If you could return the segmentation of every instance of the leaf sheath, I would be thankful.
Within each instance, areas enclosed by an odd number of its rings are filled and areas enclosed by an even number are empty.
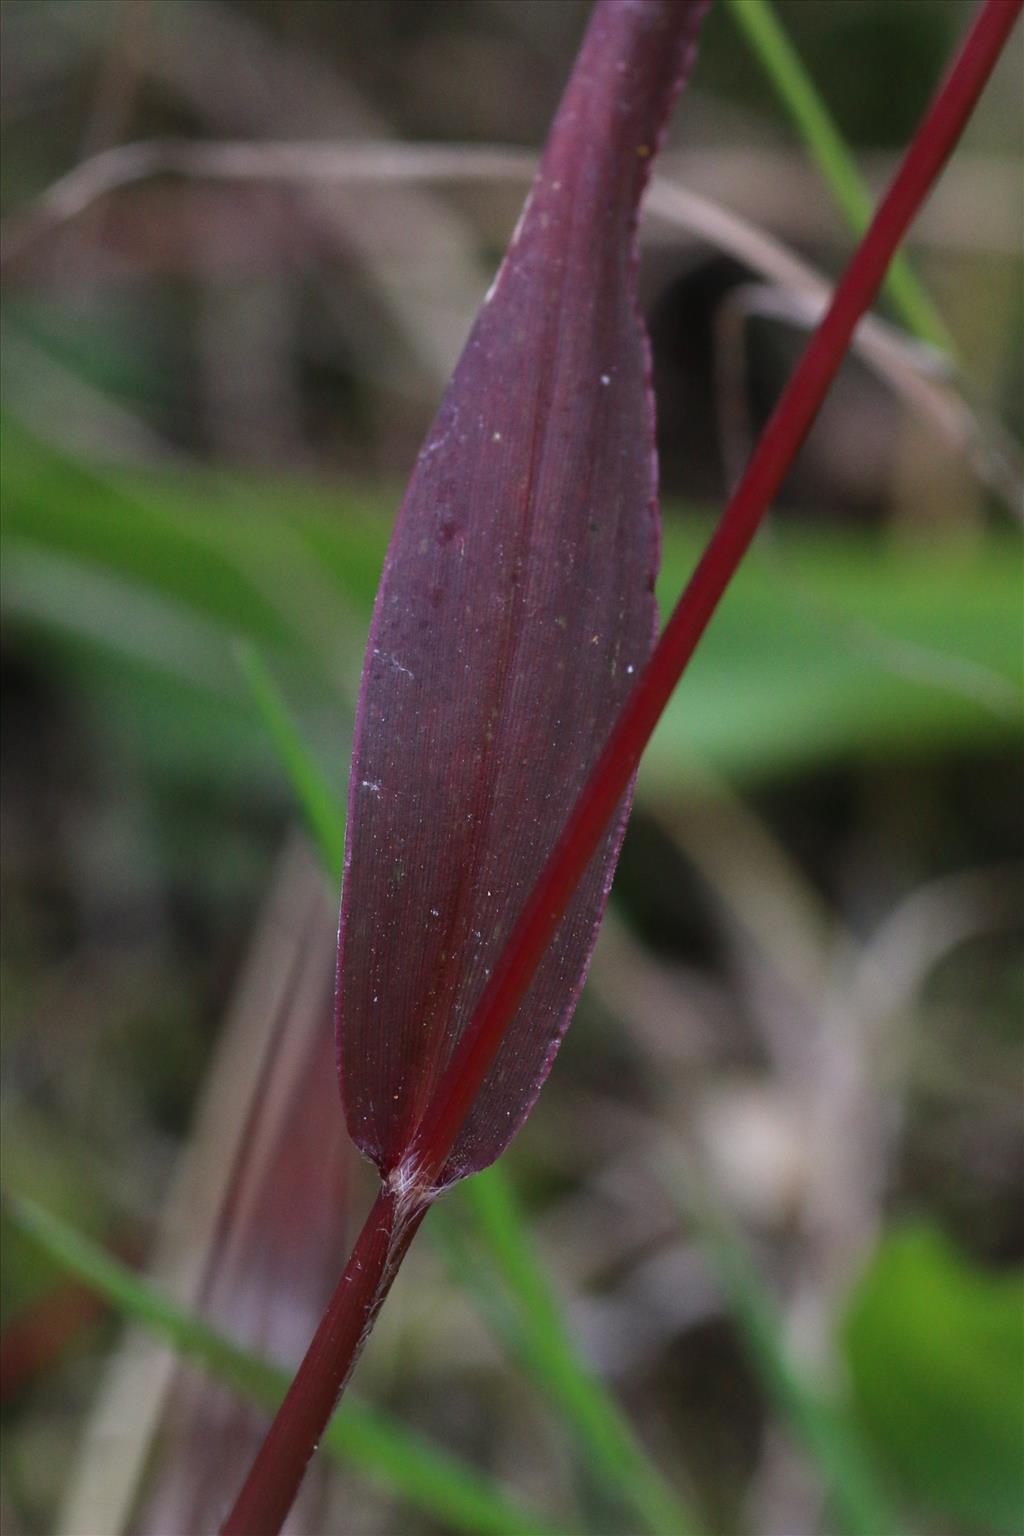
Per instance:
[[[596,6],[520,222],[419,457],[393,536],[375,606],[356,724],[340,934],[338,1036],[343,1096],[351,1135],[386,1177],[406,1159],[413,1134],[614,716],[653,645],[657,618],[653,593],[659,550],[648,347],[635,300],[635,229],[639,199],[668,113],[690,59],[704,0],[616,0]],[[625,782],[550,949],[540,962],[443,1168],[433,1169],[431,1182],[443,1185],[496,1159],[531,1108],[578,998],[621,841],[630,787]]]

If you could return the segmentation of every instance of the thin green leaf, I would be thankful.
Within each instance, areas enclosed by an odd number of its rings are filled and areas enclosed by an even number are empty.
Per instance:
[[[481,1473],[447,1453],[441,1452],[382,1414],[348,1399],[326,1430],[321,1447],[335,1460],[355,1467],[431,1515],[463,1531],[504,1536],[556,1536],[564,1530],[518,1504]],[[273,1410],[287,1389],[290,1373],[236,1344],[195,1315],[176,1305],[152,1284],[123,1265],[85,1235],[25,1197],[6,1193],[3,1201],[11,1221],[62,1267],[82,1280],[124,1314],[168,1340],[176,1352],[202,1363],[214,1377]]]
[[[106,476],[82,462],[40,443],[9,417],[3,417],[4,535],[14,534],[78,557],[82,561],[174,598],[216,622],[281,643],[290,637],[274,604],[246,578],[230,528],[221,517],[188,518],[160,502],[158,476],[151,477],[155,495],[125,476]]]
[[[497,1165],[465,1181],[456,1197],[472,1215],[477,1235],[498,1274],[517,1302],[527,1364],[561,1410],[598,1484],[628,1505],[647,1529],[662,1536],[681,1536],[699,1529],[698,1519],[652,1463],[611,1393],[582,1360],[556,1293],[542,1265],[509,1181]]]
[[[778,19],[769,0],[729,0],[734,18],[779,96],[851,229],[858,235],[867,227],[875,201],[825,104]],[[894,256],[884,288],[909,331],[954,358],[956,348],[942,318],[903,254]]]
[[[813,1462],[830,1499],[838,1525],[846,1536],[895,1536],[903,1524],[888,1500],[886,1491],[845,1405],[808,1379],[806,1372],[795,1364],[788,1353],[777,1305],[740,1237],[720,1209],[694,1189],[696,1180],[688,1177],[686,1205],[675,1187],[663,1181],[664,1187],[683,1218],[696,1218],[707,1254],[765,1394]]]
[[[330,876],[340,880],[344,851],[344,811],[314,759],[302,741],[279,688],[254,647],[239,638],[234,645],[235,656],[306,821],[309,831]]]

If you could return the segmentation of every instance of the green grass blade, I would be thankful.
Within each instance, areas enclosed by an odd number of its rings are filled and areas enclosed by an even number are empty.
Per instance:
[[[562,1529],[512,1500],[487,1477],[456,1458],[437,1449],[377,1411],[371,1411],[349,1398],[330,1424],[321,1445],[330,1458],[358,1469],[432,1516],[468,1533],[496,1536],[555,1536]],[[57,1264],[80,1279],[122,1313],[169,1341],[176,1351],[203,1364],[215,1378],[272,1410],[290,1385],[290,1373],[237,1344],[177,1304],[82,1233],[27,1198],[7,1193],[3,1199],[6,1213],[21,1232],[37,1243]]]
[[[472,1218],[477,1235],[492,1264],[516,1302],[527,1364],[560,1408],[599,1485],[627,1504],[647,1529],[662,1536],[683,1536],[698,1529],[697,1519],[654,1466],[610,1392],[588,1368],[575,1345],[558,1298],[542,1266],[507,1177],[496,1165],[462,1183],[458,1194]]]
[[[729,0],[734,19],[778,94],[851,229],[859,235],[867,226],[873,207],[873,198],[848,147],[768,0]],[[939,313],[903,254],[894,256],[884,288],[905,325],[916,336],[955,358],[955,345]]]
[[[427,1230],[452,1280],[468,1293],[473,1304],[491,1335],[512,1360],[526,1362],[528,1349],[523,1327],[506,1290],[495,1283],[495,1277],[479,1246],[473,1239],[470,1222],[462,1219],[467,1213],[459,1213],[456,1201],[437,1201],[432,1209]]]
[[[844,1405],[815,1384],[790,1359],[777,1306],[737,1232],[711,1202],[695,1193],[688,1179],[686,1207],[676,1191],[666,1184],[665,1189],[684,1217],[696,1217],[706,1251],[768,1401],[810,1457],[827,1492],[838,1527],[847,1536],[897,1536],[902,1523],[892,1506],[872,1459]]]
[[[364,636],[386,540],[386,524],[371,498],[291,480],[267,484],[194,470],[186,477],[120,472],[113,483],[3,422],[3,604],[10,626],[47,657],[160,772],[250,786],[266,765],[221,643],[243,634],[269,664],[309,680],[308,698],[346,704],[335,664]],[[856,757],[1020,744],[1019,551],[1008,533],[993,528],[981,539],[888,540],[831,527],[825,535],[795,528],[753,551],[695,658],[686,689],[673,700],[646,756],[638,787],[639,800],[676,797],[695,757],[737,783]],[[666,522],[659,595],[667,603],[690,576],[707,525],[692,509]],[[304,582],[295,544],[307,549],[318,578]]]
[[[283,645],[291,637],[273,601],[256,590],[244,573],[224,519],[186,520],[163,507],[158,494],[137,493],[125,476],[105,476],[88,465],[37,440],[6,414],[2,419],[3,536],[17,535],[118,576],[141,589],[163,593],[217,624]],[[154,475],[154,488],[164,482]]]
[[[301,739],[280,690],[255,648],[239,638],[234,645],[235,655],[261,718],[282,765],[321,858],[331,876],[340,879],[344,854],[345,815],[322,772]]]

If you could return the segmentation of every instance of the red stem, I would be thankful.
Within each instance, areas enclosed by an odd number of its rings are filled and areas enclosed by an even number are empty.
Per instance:
[[[960,135],[1002,49],[1024,0],[986,0],[834,293],[831,304],[797,364],[715,532],[624,707],[525,906],[416,1134],[410,1160],[434,1178],[441,1170],[516,1011],[668,701],[705,628],[789,468],[844,357],[855,328],[877,294],[893,254]]]
[[[403,1201],[391,1188],[381,1188],[312,1341],[263,1442],[229,1516],[222,1527],[222,1536],[272,1536],[280,1530],[298,1491],[308,1463],[327,1424],[406,1251],[425,1214],[428,1203]]]
[[[767,425],[744,474],[651,657],[637,681],[537,883],[418,1130],[405,1163],[423,1185],[438,1178],[474,1098],[494,1058],[506,1026],[518,1006],[684,668],[790,466],[841,363],[855,329],[877,293],[892,255],[956,142],[998,58],[1024,0],[985,0],[953,65],[917,131],[907,153]],[[381,1191],[312,1343],[222,1531],[222,1536],[275,1536],[287,1514],[303,1474],[396,1271],[427,1208],[426,1201],[400,1209],[394,1192]]]

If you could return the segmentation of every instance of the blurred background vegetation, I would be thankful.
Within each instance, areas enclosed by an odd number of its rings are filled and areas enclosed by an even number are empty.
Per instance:
[[[331,958],[337,848],[362,644],[391,517],[450,368],[505,242],[587,16],[583,0],[4,0],[2,43],[3,901],[3,1531],[91,1536],[143,1528],[171,1536],[213,1527],[262,1421],[224,1380],[266,1399],[276,1384],[196,1331],[196,1311],[245,1344],[293,1364],[329,1290],[371,1185],[344,1140],[328,1041]],[[343,1466],[321,1467],[296,1531],[570,1530],[803,1536],[840,1530],[1010,1534],[1024,1525],[1022,1481],[1021,742],[1022,129],[1020,28],[907,252],[937,322],[921,325],[894,294],[841,380],[651,747],[590,984],[539,1107],[502,1166],[438,1207],[391,1297],[336,1439]],[[802,130],[732,4],[712,9],[695,78],[675,116],[645,228],[641,287],[654,345],[665,519],[663,602],[672,602],[805,334],[819,275],[838,272],[852,239]],[[775,10],[872,188],[885,181],[971,11],[961,0],[781,0]],[[162,1320],[205,1367],[186,1373],[140,1326]],[[125,1262],[107,1273],[87,1237]]]

